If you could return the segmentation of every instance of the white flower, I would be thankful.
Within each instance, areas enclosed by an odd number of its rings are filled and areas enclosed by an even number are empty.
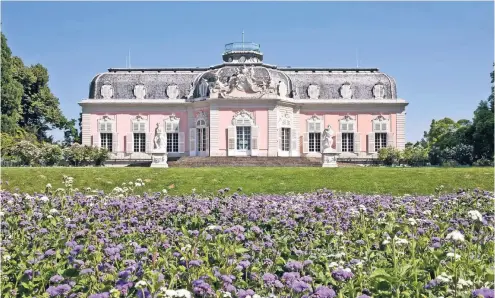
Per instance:
[[[464,235],[458,231],[456,230],[447,235],[446,238],[447,240],[452,239],[452,241],[457,242],[464,242],[465,240]]]
[[[168,193],[167,189],[163,189],[162,192],[163,194],[167,194]]]
[[[460,277],[457,283],[458,290],[459,289],[463,289],[465,287],[470,287],[474,284],[471,281],[467,280],[467,281],[461,278]]]
[[[452,276],[447,275],[445,272],[441,273],[437,278],[440,282],[444,283],[448,283],[452,280]]]
[[[50,219],[54,217],[52,215],[48,215],[47,218]]]
[[[330,268],[338,267],[338,264],[335,262],[331,262],[329,265]]]
[[[0,217],[2,217],[6,214],[4,212],[0,211]]]
[[[56,209],[52,209],[48,212],[51,214],[57,214],[60,212]]]
[[[404,245],[409,243],[407,239],[404,239],[396,237],[395,240],[395,244],[398,245]]]
[[[135,184],[136,187],[140,187],[143,185],[141,183],[137,182]]]
[[[47,196],[43,196],[39,198],[40,201],[45,202],[49,201],[49,198]]]
[[[138,281],[135,285],[136,288],[142,288],[146,286],[147,285],[146,281],[142,280],[140,281]]]
[[[131,187],[134,183],[132,181],[128,183]]]
[[[482,215],[479,211],[475,210],[472,210],[468,212],[468,214],[471,218],[472,220],[477,221],[482,221]]]
[[[47,185],[46,183],[46,188],[51,189],[52,187],[52,186],[49,182]]]
[[[207,227],[206,226],[206,230],[210,230],[219,229],[222,227],[215,225],[211,225]]]
[[[257,294],[255,294],[251,297],[254,298],[261,298],[261,296]],[[230,295],[227,297],[232,297]]]
[[[415,219],[413,218],[409,218],[408,220],[410,225],[413,226],[417,225],[417,223]]]
[[[196,189],[194,187],[192,190],[192,193],[195,193],[196,191]]]
[[[3,260],[5,261],[9,261],[11,258],[11,256],[9,255],[3,255]]]
[[[342,236],[343,234],[343,232],[341,231],[339,231],[335,234],[338,236]]]
[[[363,205],[359,205],[359,209],[362,211],[366,211],[368,209]]]
[[[345,268],[344,271],[346,271],[352,273],[351,269],[349,268]]]
[[[189,290],[184,289],[180,289],[176,291],[176,297],[185,298],[190,298],[192,297],[191,292],[187,291]]]
[[[189,244],[185,245],[187,246],[181,248],[181,251],[184,251],[189,250],[193,247]]]
[[[447,257],[450,258],[455,258],[455,260],[457,260],[461,258],[462,257],[458,254],[454,254],[456,253],[449,252],[448,254],[447,252]]]
[[[14,201],[12,200],[8,200],[7,202],[9,205],[13,205]]]
[[[391,242],[387,239],[383,241],[382,244],[385,245],[389,244]]]
[[[233,297],[232,296],[230,292],[223,292],[222,295],[222,297],[227,298]]]
[[[427,216],[431,215],[431,210],[427,210],[423,211],[423,214]]]

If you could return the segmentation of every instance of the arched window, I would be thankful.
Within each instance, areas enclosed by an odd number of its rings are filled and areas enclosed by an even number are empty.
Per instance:
[[[195,127],[190,129],[189,139],[190,141],[190,147],[189,149],[191,157],[197,155],[200,156],[209,156],[209,138],[208,115],[203,111],[201,111],[195,114]]]
[[[337,133],[336,144],[338,152],[351,152],[358,153],[360,150],[360,136],[357,130],[357,124],[355,119],[349,115],[345,115],[342,119],[339,120],[339,132]]]
[[[303,136],[303,153],[317,153],[321,152],[321,135],[323,127],[323,122],[321,118],[316,115],[314,115],[307,119],[306,124],[307,130]]]
[[[232,120],[232,125],[228,127],[228,142],[227,147],[229,156],[258,156],[258,126],[256,126],[253,115],[249,112],[245,110],[242,110],[235,113]]]
[[[395,138],[394,134],[390,132],[391,129],[390,124],[390,120],[381,115],[372,120],[372,132],[368,134],[368,152],[372,153],[377,152],[381,149],[387,147],[394,147],[395,141],[394,143]]]
[[[115,118],[105,115],[100,118],[97,122],[97,127],[98,133],[93,136],[93,146],[107,149],[109,151],[114,153],[118,152],[118,135],[116,132]]]

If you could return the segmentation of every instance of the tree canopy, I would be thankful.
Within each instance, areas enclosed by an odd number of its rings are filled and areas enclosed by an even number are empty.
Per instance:
[[[40,64],[28,66],[24,65],[22,59],[13,55],[7,43],[6,37],[1,32],[1,43],[2,53],[1,57],[2,67],[1,71],[2,89],[2,101],[1,106],[2,118],[1,132],[12,135],[16,135],[24,133],[34,134],[39,141],[52,141],[51,137],[46,133],[53,129],[58,129],[65,130],[66,140],[74,141],[78,139],[78,133],[75,127],[75,120],[68,120],[61,111],[59,99],[53,94],[48,86],[49,77],[47,69]]]

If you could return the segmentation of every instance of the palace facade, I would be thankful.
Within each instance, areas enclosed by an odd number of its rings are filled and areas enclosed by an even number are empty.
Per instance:
[[[153,137],[157,125],[165,131],[168,157],[189,156],[300,156],[321,157],[323,130],[330,125],[334,132],[333,147],[341,158],[367,158],[376,156],[378,149],[388,146],[405,148],[405,108],[408,104],[405,100],[398,98],[395,79],[375,68],[307,68],[279,67],[264,63],[259,45],[245,42],[226,44],[222,64],[205,68],[111,68],[107,72],[96,75],[90,85],[89,97],[80,102],[82,109],[82,144],[108,148],[111,153],[111,159],[126,160],[150,160],[153,149]]]

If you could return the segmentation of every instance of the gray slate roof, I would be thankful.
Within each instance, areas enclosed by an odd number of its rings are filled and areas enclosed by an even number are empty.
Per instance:
[[[288,87],[289,93],[296,88],[299,99],[309,99],[307,91],[310,84],[317,84],[320,88],[320,94],[319,99],[337,99],[341,98],[339,90],[343,83],[350,83],[353,91],[353,99],[373,99],[372,89],[375,84],[380,83],[385,87],[385,99],[397,99],[396,83],[394,79],[375,68],[362,69],[356,68],[351,69],[323,68],[278,68],[271,65],[260,63],[253,63],[249,66],[255,67],[255,76],[270,76],[272,81],[283,80]],[[135,86],[141,84],[146,87],[146,94],[145,99],[167,99],[166,89],[170,85],[177,85],[179,90],[179,98],[187,98],[192,88],[197,89],[197,84],[201,78],[208,78],[220,69],[219,73],[224,79],[233,73],[233,69],[240,66],[239,64],[226,63],[208,68],[151,68],[129,69],[109,69],[107,73],[102,73],[95,76],[90,85],[89,99],[102,99],[101,87],[106,84],[113,85],[113,99],[135,99],[133,91]],[[193,98],[200,96],[196,89],[193,94]]]

